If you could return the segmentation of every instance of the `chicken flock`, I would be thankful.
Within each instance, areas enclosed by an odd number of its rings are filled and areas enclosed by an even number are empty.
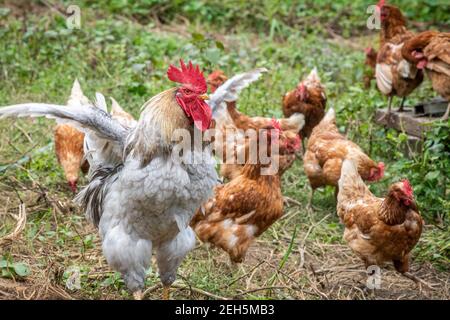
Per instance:
[[[41,103],[27,103],[0,108],[0,117],[44,116],[58,120],[55,130],[55,150],[70,187],[75,193],[80,169],[88,173],[89,183],[76,195],[75,200],[84,210],[88,219],[99,229],[103,253],[110,267],[121,273],[127,287],[137,299],[141,299],[146,275],[154,251],[165,298],[169,298],[169,288],[176,278],[178,268],[188,253],[195,248],[196,237],[227,252],[233,264],[242,262],[253,241],[283,215],[284,200],[281,177],[299,157],[303,157],[303,168],[311,186],[311,207],[315,188],[332,185],[336,189],[337,214],[345,228],[344,239],[366,267],[392,262],[396,270],[416,281],[421,280],[409,273],[410,252],[419,240],[424,223],[415,202],[412,188],[407,179],[391,184],[384,198],[378,198],[371,193],[365,182],[376,182],[383,178],[385,165],[372,159],[355,143],[339,132],[334,108],[326,110],[327,96],[316,68],[281,99],[281,110],[286,118],[251,117],[239,111],[237,99],[240,91],[262,76],[266,69],[260,68],[228,78],[221,70],[215,70],[206,79],[198,66],[180,61],[180,67],[171,65],[167,72],[168,79],[178,85],[153,97],[143,105],[140,117],[136,120],[112,98],[110,112],[103,94],[97,93],[93,103],[83,93],[76,79],[66,106]],[[404,99],[422,82],[425,73],[432,83],[434,90],[450,101],[450,34],[433,31],[415,34],[406,29],[406,21],[398,8],[379,2],[381,20],[380,49],[366,49],[366,63],[370,69],[364,80],[367,87],[374,78],[381,93],[389,98],[389,110],[394,96]],[[196,143],[194,136],[206,137],[212,128],[215,133],[214,138]],[[190,146],[174,157],[180,145]],[[221,164],[218,175],[215,167],[216,158]],[[178,136],[181,128],[188,136]]]

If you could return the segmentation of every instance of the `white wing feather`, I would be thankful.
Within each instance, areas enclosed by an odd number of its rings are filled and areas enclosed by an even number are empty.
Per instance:
[[[225,102],[236,101],[241,90],[245,88],[253,82],[259,79],[263,72],[267,72],[267,68],[260,68],[244,73],[238,74],[229,79],[223,84],[212,94],[207,102],[211,108],[213,113],[213,119],[215,116],[221,109],[225,108]]]
[[[79,105],[77,106],[73,105],[69,107],[67,106],[42,103],[24,103],[0,108],[0,118],[11,117],[23,117],[27,116],[34,117],[39,117],[44,116],[51,119],[55,119],[62,123],[68,123],[85,133],[95,132],[99,137],[123,143],[128,133],[126,129],[122,126],[108,114],[98,108]]]

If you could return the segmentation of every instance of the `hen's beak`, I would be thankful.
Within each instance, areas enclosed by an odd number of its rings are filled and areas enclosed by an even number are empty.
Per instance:
[[[206,94],[202,94],[204,95],[199,95],[198,97],[203,100],[208,100],[209,98],[210,97]]]

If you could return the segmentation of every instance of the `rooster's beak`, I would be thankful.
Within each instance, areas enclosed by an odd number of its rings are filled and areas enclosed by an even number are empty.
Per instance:
[[[210,97],[206,94],[202,94],[204,95],[199,95],[198,97],[203,100],[208,100],[209,98]]]

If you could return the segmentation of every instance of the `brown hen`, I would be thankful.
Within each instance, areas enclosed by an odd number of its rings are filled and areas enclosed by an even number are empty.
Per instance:
[[[226,251],[233,262],[242,262],[252,241],[270,227],[283,213],[283,197],[281,192],[280,171],[278,173],[268,174],[263,171],[268,165],[263,164],[258,154],[257,163],[247,162],[239,175],[227,183],[216,187],[213,196],[195,215],[191,224],[201,241],[211,243]],[[288,132],[281,132],[279,139],[279,153],[285,155],[294,154],[300,145],[300,139],[296,133]],[[257,142],[259,150],[268,155],[274,156],[269,143]]]
[[[380,45],[380,49],[378,53],[375,74],[378,88],[384,95],[389,96],[387,117],[390,117],[391,111],[392,100],[394,96],[401,97],[402,100],[398,111],[403,111],[404,102],[407,96],[423,82],[423,72],[404,59],[401,52],[404,42],[412,38],[414,34],[406,29],[406,21],[401,12],[398,8],[390,5],[379,4],[381,22]]]
[[[77,190],[77,185],[80,168],[85,173],[87,173],[89,166],[88,162],[84,160],[84,150],[83,146],[84,138],[84,133],[67,124],[60,124],[55,127],[54,131],[55,151],[58,161],[62,167],[68,184],[71,190],[75,193]],[[75,80],[72,88],[71,95],[67,103],[68,106],[77,106],[81,104],[89,105],[89,101],[82,93],[78,80]]]
[[[282,110],[285,117],[289,117],[295,113],[302,113],[305,117],[305,125],[300,132],[303,138],[309,138],[313,129],[321,120],[325,114],[326,101],[327,101],[325,90],[317,73],[316,67],[314,68],[306,78],[298,84],[297,88],[285,94],[282,100]]]
[[[335,113],[332,107],[319,124],[314,128],[308,143],[303,160],[303,164],[305,172],[309,180],[312,190],[311,196],[309,204],[311,206],[313,195],[316,188],[328,185],[337,187],[341,172],[342,161],[346,158],[353,159],[357,163],[359,173],[364,180],[372,181],[376,181],[382,178],[384,174],[384,162],[377,163],[367,156],[359,146],[340,134],[336,125]]]
[[[447,109],[442,119],[446,121],[449,117],[450,109],[450,33],[441,33],[434,31],[426,31],[407,41],[404,45],[402,51],[403,57],[414,65],[419,69],[424,69],[429,79],[431,80],[433,88],[436,92],[449,102]]]
[[[423,221],[420,215],[415,202],[412,189],[407,179],[390,185],[387,196],[383,198],[375,197],[364,183],[359,174],[355,164],[352,160],[346,159],[342,166],[342,173],[339,182],[339,190],[337,208],[338,215],[345,226],[344,237],[350,247],[363,261],[366,268],[372,265],[382,266],[386,262],[392,261],[397,271],[403,274],[409,272],[409,262],[410,252],[417,243],[422,233]],[[413,276],[405,274],[414,280]]]
[[[236,105],[236,101],[226,102],[226,121],[221,121],[216,128],[222,132],[222,139],[215,140],[215,150],[223,150],[222,157],[223,163],[220,168],[220,174],[225,178],[230,180],[238,176],[244,166],[245,161],[240,164],[235,161],[245,150],[245,142],[248,141],[245,136],[244,132],[248,130],[259,130],[271,125],[273,119],[266,117],[251,117],[238,111]],[[289,131],[292,133],[297,133],[301,130],[305,123],[303,114],[295,113],[290,118],[277,119],[282,131]],[[216,70],[208,76],[207,81],[213,92],[228,79],[221,70]],[[284,155],[279,157],[280,168],[283,173],[290,167],[295,159],[295,155]],[[232,150],[232,154],[227,154],[227,150]]]

